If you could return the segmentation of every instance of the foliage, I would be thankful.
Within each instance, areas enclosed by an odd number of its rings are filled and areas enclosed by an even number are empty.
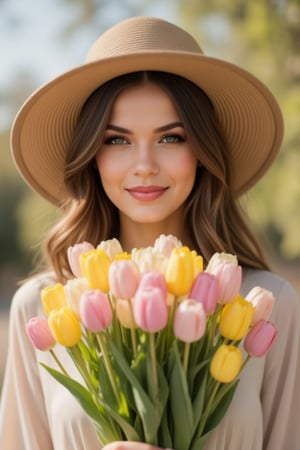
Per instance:
[[[300,236],[298,231],[300,220],[300,211],[298,207],[300,195],[300,184],[298,180],[300,157],[298,150],[300,142],[299,114],[300,108],[300,63],[299,50],[300,20],[300,0],[288,0],[284,2],[279,0],[234,0],[230,2],[223,0],[206,0],[199,2],[195,0],[187,0],[177,4],[185,26],[196,34],[203,45],[205,52],[224,58],[242,66],[255,74],[271,88],[281,105],[285,122],[285,135],[282,151],[269,173],[253,190],[247,198],[248,210],[257,227],[268,232],[274,230],[270,236],[273,245],[285,258],[296,259],[300,254]]]

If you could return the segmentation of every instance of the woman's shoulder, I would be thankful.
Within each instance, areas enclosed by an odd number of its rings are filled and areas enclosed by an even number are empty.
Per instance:
[[[40,293],[43,288],[56,282],[53,273],[45,273],[43,274],[39,274],[32,277],[23,283],[16,291],[12,299],[11,306],[11,315],[18,315],[27,316],[31,317],[36,315],[41,314],[42,310]]]

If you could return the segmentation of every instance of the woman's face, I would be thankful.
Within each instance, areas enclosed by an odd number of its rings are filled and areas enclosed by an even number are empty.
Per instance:
[[[176,228],[176,223],[182,219],[182,206],[190,193],[194,183],[197,161],[187,137],[178,113],[168,95],[157,85],[149,82],[143,85],[129,88],[123,91],[116,99],[101,147],[96,157],[96,161],[106,194],[120,212],[120,225],[130,222],[148,224],[160,223],[165,229]]]

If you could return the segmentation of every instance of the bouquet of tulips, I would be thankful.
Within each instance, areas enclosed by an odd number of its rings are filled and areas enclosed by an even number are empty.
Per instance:
[[[69,265],[75,277],[64,285],[58,284],[45,287],[41,293],[42,306],[47,317],[34,317],[26,325],[27,334],[38,350],[50,351],[58,366],[58,370],[43,364],[46,370],[75,396],[94,424],[101,443],[105,444],[117,440],[129,440],[149,443],[178,450],[202,450],[211,432],[219,423],[229,407],[239,380],[239,374],[251,356],[263,356],[269,349],[277,333],[275,326],[268,320],[275,300],[271,292],[259,287],[253,288],[244,299],[240,294],[242,271],[235,255],[215,253],[204,270],[202,257],[181,244],[175,237],[161,235],[152,247],[135,249],[130,254],[124,253],[117,239],[101,242],[97,249],[85,241],[68,248]],[[65,347],[79,372],[81,383],[69,376],[53,349],[58,344]]]

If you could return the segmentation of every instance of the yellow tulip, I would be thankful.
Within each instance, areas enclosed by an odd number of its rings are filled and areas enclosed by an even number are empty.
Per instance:
[[[193,257],[194,263],[194,276],[196,277],[198,274],[199,273],[203,271],[203,257],[200,255],[199,255],[193,250],[191,253]]]
[[[229,383],[233,381],[239,374],[241,369],[242,363],[242,353],[240,349],[234,346],[222,344],[217,350],[214,355],[211,361],[210,366],[210,372],[213,378],[218,381],[222,383]]]
[[[255,309],[251,303],[238,295],[234,301],[225,305],[223,309],[221,314],[220,323],[219,327],[220,333],[224,338],[231,340],[239,340],[243,338],[247,332],[251,324],[253,317]]]
[[[66,347],[70,347],[76,345],[80,341],[82,333],[81,331],[80,322],[74,312],[67,307],[63,305],[60,309],[51,311],[48,320],[49,326],[52,333],[56,341],[60,344]]]
[[[89,285],[90,289],[98,289],[105,293],[109,291],[109,286],[108,275],[109,267],[111,262],[110,258],[105,251],[100,249],[96,249],[89,252],[80,255],[80,263],[82,270],[83,276],[87,278]]]
[[[194,280],[195,276],[194,262],[194,258],[191,251],[186,247],[179,248],[174,248],[167,262],[165,273],[165,277],[167,285],[168,291],[172,294],[178,296],[186,295],[190,292],[192,284]]]
[[[67,305],[67,301],[64,289],[64,286],[60,283],[56,283],[58,284],[48,286],[42,289],[41,294],[41,299],[43,308],[46,315],[48,317],[51,311]]]
[[[131,254],[127,252],[121,252],[123,253],[116,254],[113,259],[114,261],[117,260],[130,260],[131,258]]]

